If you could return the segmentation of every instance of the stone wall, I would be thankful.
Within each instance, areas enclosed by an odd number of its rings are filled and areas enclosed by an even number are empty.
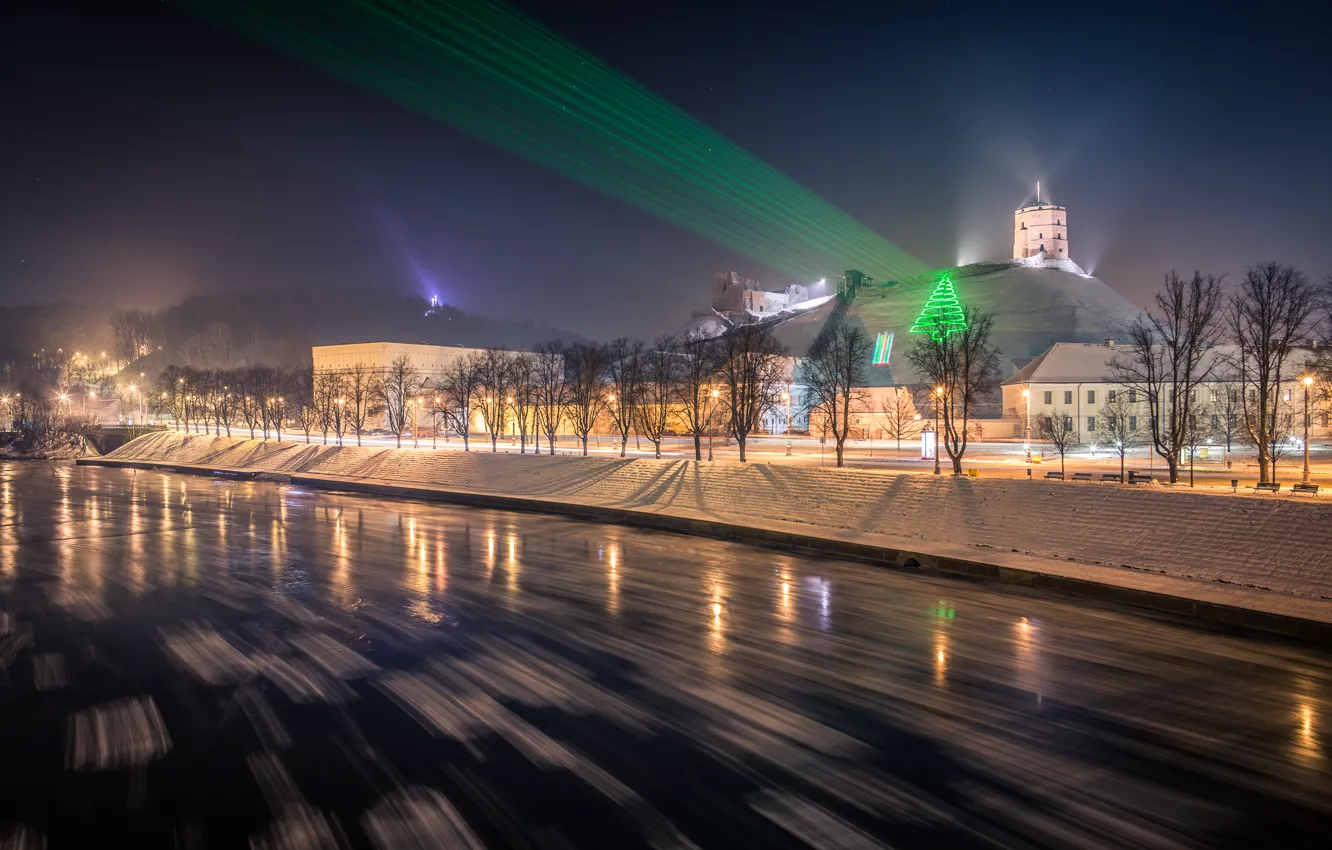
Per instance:
[[[110,459],[205,465],[220,469],[317,474],[436,486],[483,493],[550,497],[593,504],[650,510],[685,509],[720,518],[748,518],[757,526],[770,519],[969,546],[1230,583],[1308,596],[1332,598],[1332,504],[1281,497],[1230,496],[1153,487],[1131,489],[1114,484],[1037,482],[820,468],[797,465],[548,456],[336,446],[154,433],[112,452]]]

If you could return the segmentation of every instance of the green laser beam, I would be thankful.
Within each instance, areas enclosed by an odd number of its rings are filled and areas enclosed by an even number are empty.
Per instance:
[[[202,16],[540,165],[770,267],[812,280],[851,265],[882,279],[896,279],[923,271],[924,265],[809,190],[579,48],[502,3],[483,0],[183,0]]]

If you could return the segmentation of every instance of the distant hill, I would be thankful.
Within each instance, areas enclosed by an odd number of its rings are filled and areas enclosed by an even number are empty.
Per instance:
[[[847,321],[860,325],[871,338],[884,331],[894,334],[891,364],[869,368],[872,385],[915,385],[922,381],[910,368],[904,355],[914,340],[909,331],[943,273],[951,274],[960,301],[995,316],[992,342],[1000,348],[1004,378],[1055,342],[1099,342],[1117,336],[1141,313],[1133,304],[1095,277],[1059,268],[1034,267],[1017,262],[979,264],[924,273],[893,284],[859,290],[847,313]],[[806,353],[836,308],[835,302],[778,323],[776,333],[796,357]]]
[[[148,356],[135,359],[135,370],[153,372],[170,363],[206,368],[259,363],[294,366],[309,362],[311,345],[375,341],[389,341],[477,347],[530,347],[548,340],[580,341],[578,335],[527,319],[518,321],[476,315],[445,305],[435,308],[421,298],[359,287],[314,291],[295,290],[217,293],[192,297],[170,307],[148,312],[131,311],[120,316],[133,316],[141,326]],[[0,359],[18,363],[40,348],[62,348],[119,352],[122,361],[133,346],[118,342],[112,328],[118,313],[105,305],[53,304],[0,309]]]

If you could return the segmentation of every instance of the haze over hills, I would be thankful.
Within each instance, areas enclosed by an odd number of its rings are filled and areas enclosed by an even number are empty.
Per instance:
[[[282,366],[309,363],[310,346],[375,340],[475,347],[530,347],[549,340],[577,341],[579,335],[530,320],[504,320],[470,313],[445,305],[434,307],[420,297],[361,288],[339,288],[319,291],[291,290],[198,295],[160,310],[128,312],[144,325],[142,340],[149,354],[139,369],[149,371],[170,364],[220,368],[259,362]],[[40,349],[104,351],[122,360],[130,359],[111,328],[119,313],[103,304],[60,303],[0,308],[0,361],[20,363]]]

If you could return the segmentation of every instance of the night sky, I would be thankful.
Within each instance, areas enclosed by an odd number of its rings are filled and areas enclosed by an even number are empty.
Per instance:
[[[1332,272],[1332,83],[1318,4],[1166,4],[824,3],[734,0],[656,2],[523,0],[517,6],[781,170],[933,267],[1011,255],[1011,210],[1031,198],[1038,178],[1050,199],[1068,206],[1072,258],[1137,303],[1144,303],[1169,268],[1238,274],[1251,263],[1275,258],[1320,277]],[[709,301],[712,272],[731,268],[777,285],[794,280],[184,13],[170,2],[17,0],[4,23],[3,131],[0,141],[0,305],[85,296],[127,306],[157,306],[197,292],[282,287],[364,286],[432,294],[463,308],[513,318],[531,317],[595,338],[668,332]]]

